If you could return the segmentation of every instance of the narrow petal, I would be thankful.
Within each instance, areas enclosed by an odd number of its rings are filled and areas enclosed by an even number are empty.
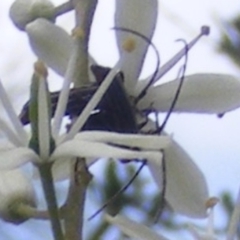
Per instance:
[[[53,136],[56,138],[60,131],[63,119],[67,105],[69,95],[70,87],[72,83],[74,74],[75,74],[75,68],[77,61],[78,54],[77,49],[74,48],[74,46],[73,46],[73,50],[75,50],[71,55],[69,60],[65,74],[63,83],[61,89],[59,97],[57,104],[56,110],[54,114],[54,119],[53,123],[52,132]]]
[[[16,113],[6,91],[2,84],[1,80],[0,83],[0,99],[9,118],[12,123],[14,128],[15,128],[15,131],[17,134],[16,138],[20,139],[21,145],[24,146],[26,145],[27,139],[27,135]]]
[[[186,76],[176,105],[174,111],[178,112],[182,112],[218,114],[224,113],[235,109],[240,107],[240,83],[239,79],[235,78],[234,76],[222,74],[193,74],[195,75]],[[175,80],[158,86],[150,88],[148,92],[146,97],[139,102],[139,107],[143,109],[150,106],[155,109],[161,112],[165,112],[168,111],[175,95],[179,82]]]
[[[0,154],[0,170],[9,170],[14,169],[21,166],[26,163],[31,161],[35,162],[38,161],[39,157],[31,150],[28,148],[12,148],[14,149],[9,149],[5,151],[1,151]]]
[[[174,140],[170,147],[164,151],[165,155],[166,167],[166,198],[169,203],[176,212],[186,215],[191,217],[200,218],[206,217],[206,207],[205,205],[208,198],[208,191],[205,178],[203,174],[190,157]],[[152,161],[149,166],[151,172],[153,177],[160,189],[162,189],[162,169]]]
[[[116,144],[124,146],[133,147],[137,147],[143,149],[154,150],[158,150],[166,148],[170,143],[171,141],[170,137],[166,136],[149,135],[123,134],[110,132],[102,131],[84,131],[76,135],[76,138],[80,140],[91,141],[101,142],[108,143]]]
[[[72,49],[73,49],[73,42],[71,38],[66,31],[50,22],[44,19],[38,19],[26,25],[26,31],[28,35],[31,47],[32,47],[33,51],[37,56],[40,59],[44,62],[51,68],[63,77],[65,73]]]
[[[105,158],[132,159],[147,159],[151,161],[160,161],[161,163],[162,156],[161,152],[153,151],[139,151],[129,150],[118,147],[111,146],[103,143],[91,142],[84,141],[78,140],[70,140],[60,145],[55,151],[52,156],[52,159],[56,159],[61,158],[65,156],[72,157],[94,157],[98,158],[101,157]]]
[[[42,77],[41,77],[39,81],[40,81],[38,93],[38,116],[40,116],[38,119],[38,132],[39,140],[40,152],[40,156],[42,160],[46,160],[49,156],[50,152],[50,137],[51,139],[50,132],[50,121],[49,110],[48,93],[47,80]]]
[[[158,11],[158,0],[116,0],[115,27],[122,27],[139,32],[145,36],[149,39],[151,39],[155,29]],[[117,43],[120,56],[124,63],[122,67],[125,77],[126,90],[131,91],[135,85],[140,74],[146,53],[148,48],[148,44],[139,37],[127,32],[121,31],[116,31]],[[129,38],[135,39],[136,44],[136,48],[133,52],[129,53],[123,50],[122,45]]]
[[[16,133],[9,127],[9,123],[5,122],[4,120],[0,119],[0,128],[2,133],[4,133],[8,140],[17,147],[22,145],[22,143],[21,138],[20,140],[17,134],[16,136]]]
[[[131,237],[135,239],[142,240],[167,240],[166,238],[160,235],[159,235],[149,228],[148,227],[138,223],[134,221],[119,215],[112,217],[110,215],[106,215],[105,217],[106,221],[117,226],[122,232]]]

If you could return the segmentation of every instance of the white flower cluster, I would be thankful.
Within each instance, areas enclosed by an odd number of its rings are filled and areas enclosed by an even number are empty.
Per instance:
[[[67,134],[63,135],[58,132],[60,128],[67,103],[70,85],[74,80],[75,73],[74,65],[78,59],[82,64],[85,58],[91,63],[96,61],[86,53],[80,54],[79,41],[74,41],[83,38],[89,32],[84,22],[89,16],[84,10],[87,4],[85,0],[78,0],[83,8],[78,11],[82,18],[82,23],[77,26],[72,36],[54,23],[54,19],[57,15],[53,4],[47,0],[16,0],[11,7],[10,16],[15,25],[26,32],[32,49],[38,58],[60,75],[65,78],[52,124],[49,128],[49,120],[39,118],[37,130],[39,134],[39,155],[28,146],[29,138],[13,109],[2,86],[0,84],[0,97],[13,124],[14,131],[7,127],[5,123],[1,121],[1,130],[5,132],[11,145],[11,149],[3,149],[0,153],[0,169],[7,171],[15,170],[27,162],[39,164],[45,161],[54,162],[53,172],[54,178],[62,178],[69,177],[68,172],[62,170],[61,163],[77,157],[140,159],[147,159],[149,169],[157,185],[162,189],[162,150],[164,150],[164,156],[166,163],[166,199],[173,209],[177,212],[191,217],[202,218],[207,216],[206,200],[209,199],[207,186],[204,176],[190,157],[180,146],[165,133],[161,135],[151,135],[146,133],[156,132],[156,124],[149,119],[144,127],[139,127],[137,134],[127,134],[102,131],[79,131],[99,102],[116,75],[120,70],[124,75],[124,89],[136,116],[139,122],[146,120],[146,109],[150,113],[149,107],[158,113],[169,112],[179,84],[179,78],[161,85],[150,84],[149,89],[140,100],[138,98],[150,81],[156,82],[178,62],[186,53],[185,48],[158,70],[154,79],[150,76],[140,81],[139,77],[149,44],[138,36],[128,31],[121,30],[126,28],[138,32],[151,41],[155,29],[158,15],[158,0],[116,0],[115,7],[115,27],[122,29],[116,31],[117,44],[120,57],[116,65],[105,78],[96,92]],[[173,110],[179,112],[213,114],[222,114],[240,107],[240,81],[236,77],[229,75],[199,73],[194,75],[186,76],[176,104]],[[35,69],[39,76],[39,92],[37,97],[38,105],[38,116],[48,117],[46,77]],[[56,146],[51,152],[50,149],[49,136],[53,136]],[[0,197],[9,198],[12,192],[2,193],[0,185]],[[204,33],[203,32],[189,44],[189,50]],[[124,44],[133,38],[133,47],[127,48]],[[165,239],[154,237],[146,237],[142,239]],[[5,174],[1,174],[0,179],[5,178]],[[129,148],[123,150],[119,145]],[[27,192],[31,189],[28,182]],[[90,13],[95,12],[92,8]],[[131,150],[135,148],[141,150]]]

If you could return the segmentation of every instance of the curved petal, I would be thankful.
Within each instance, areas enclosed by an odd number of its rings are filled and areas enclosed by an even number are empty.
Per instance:
[[[64,75],[66,70],[67,66],[73,46],[73,42],[71,38],[66,31],[45,19],[38,19],[26,25],[26,31],[28,35],[31,47],[33,51],[37,56],[40,59],[56,72],[62,76]]]
[[[205,113],[213,114],[214,113],[219,114],[227,112],[240,107],[240,81],[236,78],[234,76],[222,74],[195,74],[193,75],[186,76],[176,105],[173,111],[180,112]],[[179,82],[175,80],[158,86],[153,87],[147,92],[147,96],[139,102],[139,107],[143,109],[150,106],[155,109],[161,111],[159,112],[164,112],[168,111],[175,95]]]
[[[98,158],[100,157],[107,158],[140,159],[147,159],[150,161],[154,161],[161,162],[162,156],[161,152],[153,151],[139,151],[129,150],[118,147],[111,146],[103,143],[91,142],[84,141],[78,140],[70,140],[60,145],[54,152],[52,156],[52,159],[56,159],[64,157],[94,157]]]
[[[192,217],[197,218],[202,218],[207,216],[206,211],[206,207],[205,205],[208,198],[209,198],[207,185],[203,174],[190,157],[174,140],[170,147],[164,151],[165,155],[166,167],[166,198],[169,203],[176,212]],[[157,165],[153,162],[148,162],[149,169],[153,177],[160,189],[162,189],[162,169]]]
[[[106,215],[105,218],[106,221],[117,226],[122,232],[131,237],[135,239],[142,240],[167,240],[166,238],[160,235],[159,235],[149,228],[130,219],[119,215],[112,217],[110,215]]]
[[[11,6],[9,13],[10,17],[15,25],[21,30],[24,30],[27,24],[36,19],[42,17],[50,20],[54,20],[55,16],[54,6],[51,1],[47,0],[15,0]]]
[[[0,170],[10,170],[19,167],[28,162],[33,161],[38,161],[39,159],[39,158],[33,151],[28,148],[12,148],[14,149],[9,149],[5,151],[1,151],[0,154]]]
[[[80,140],[109,143],[110,144],[117,144],[123,146],[133,147],[137,147],[143,149],[154,150],[158,150],[166,148],[170,143],[171,142],[171,138],[167,136],[148,135],[124,134],[102,131],[83,131],[76,135],[76,138]]]
[[[151,39],[155,29],[158,11],[158,0],[116,0],[115,27],[122,27],[139,32],[145,36],[149,39]],[[118,30],[116,32],[117,43],[120,56],[123,60],[123,64],[122,69],[124,73],[125,79],[126,89],[131,92],[136,83],[141,71],[145,56],[149,45],[138,36],[134,36],[133,34]],[[129,38],[135,39],[136,45],[136,49],[130,53],[123,50],[122,45]]]

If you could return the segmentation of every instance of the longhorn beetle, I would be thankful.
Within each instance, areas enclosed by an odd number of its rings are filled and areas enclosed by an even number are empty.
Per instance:
[[[146,94],[148,89],[154,82],[159,69],[160,61],[158,52],[152,42],[144,36],[137,32],[128,29],[120,28],[115,28],[116,30],[127,31],[132,33],[144,39],[147,43],[153,47],[157,55],[157,66],[148,84],[136,98],[133,104],[126,93],[123,85],[124,77],[122,73],[120,72],[116,75],[112,83],[97,106],[94,112],[89,117],[82,130],[99,130],[112,131],[122,133],[136,133],[140,132],[141,128],[136,121],[136,106],[138,102]],[[84,87],[70,89],[69,97],[65,113],[71,119],[81,114],[84,108],[111,69],[106,67],[94,65],[90,67],[97,81],[96,82]],[[173,110],[178,98],[184,78],[185,68],[186,70],[187,54],[190,46],[185,42],[185,62],[179,73],[179,85],[176,90],[176,94],[168,113],[162,125],[160,126],[156,126],[156,130],[151,133],[160,134],[165,126],[168,119]],[[113,199],[125,190],[134,180],[146,163],[146,160],[143,160],[141,165],[136,173],[126,185],[121,189],[105,204],[94,214],[88,219],[91,219],[106,207],[108,203],[112,202]],[[23,107],[19,117],[21,121],[24,125],[29,123],[28,110],[29,112],[29,101]],[[164,202],[166,186],[166,174],[165,163],[163,163],[163,182],[164,184],[162,193],[162,197],[159,215],[161,215],[164,206]],[[52,116],[54,115],[59,96],[59,92],[54,92],[50,94],[51,98]]]
[[[103,97],[97,106],[95,110],[90,116],[88,120],[83,127],[82,130],[101,130],[112,131],[122,133],[136,133],[138,130],[137,126],[133,107],[131,105],[127,95],[123,86],[124,79],[123,75],[120,71],[115,77],[112,83]],[[93,65],[91,69],[96,79],[96,83],[91,84],[91,85],[79,88],[74,88],[70,89],[69,97],[65,113],[66,117],[67,115],[71,119],[80,115],[86,105],[99,86],[105,78],[111,69],[110,68]],[[19,117],[22,123],[25,125],[29,123],[29,101],[25,103]],[[53,92],[50,94],[52,111],[52,118],[55,111],[59,96],[59,91],[57,92]]]

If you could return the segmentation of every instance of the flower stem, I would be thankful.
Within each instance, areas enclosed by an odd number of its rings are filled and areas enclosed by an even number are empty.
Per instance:
[[[53,181],[52,173],[51,171],[52,163],[44,163],[38,165],[39,172],[41,177],[41,180],[45,197],[47,204],[49,214],[52,227],[53,234],[55,240],[64,240],[64,237],[60,221],[58,208],[56,199],[54,186]]]
[[[230,222],[227,233],[227,237],[226,240],[233,240],[235,235],[236,235],[237,230],[239,222],[240,216],[240,188],[239,191],[237,199],[235,206]]]
[[[86,197],[86,193],[88,185],[91,181],[92,177],[91,173],[89,172],[84,158],[77,158],[73,167],[73,173],[71,179],[68,196],[66,203],[64,207],[64,222],[66,233],[66,240],[82,240],[83,219],[84,213],[84,209]]]
[[[55,8],[55,16],[57,17],[66,13],[72,10],[73,10],[73,5],[71,0],[67,2],[60,5],[56,7]]]

